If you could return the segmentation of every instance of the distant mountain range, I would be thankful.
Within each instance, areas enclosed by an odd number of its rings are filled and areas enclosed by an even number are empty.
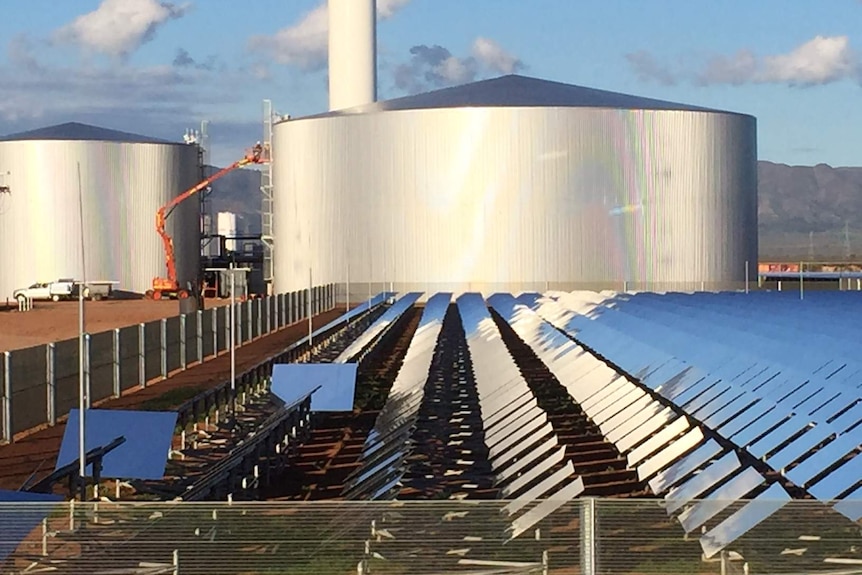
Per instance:
[[[213,183],[211,192],[204,196],[204,202],[208,203],[207,212],[212,214],[220,212],[232,212],[237,214],[237,224],[238,232],[242,234],[259,234],[261,230],[261,219],[260,215],[262,202],[261,181],[261,172],[253,169],[239,169],[229,173]],[[204,170],[208,177],[220,168],[208,166]]]
[[[862,168],[834,168],[824,164],[813,166],[791,166],[762,161],[758,164],[759,192],[759,234],[761,259],[791,259],[795,261],[818,259],[862,259]]]
[[[862,168],[834,168],[824,164],[813,166],[790,166],[761,160],[758,164],[759,192],[759,239],[761,260],[821,260],[862,259]],[[261,208],[260,171],[245,169],[234,171],[215,183],[212,192],[208,197],[213,212],[228,211],[238,213],[238,228],[241,233],[260,233],[260,212]],[[211,174],[217,168],[208,168]]]

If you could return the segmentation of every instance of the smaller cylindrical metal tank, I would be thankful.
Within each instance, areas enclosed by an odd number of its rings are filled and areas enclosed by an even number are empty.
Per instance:
[[[164,248],[155,228],[155,215],[158,208],[197,183],[201,177],[197,145],[170,142],[72,122],[0,138],[0,174],[5,174],[0,184],[9,188],[9,194],[0,194],[0,298],[11,297],[13,290],[39,282],[50,282],[62,278],[117,281],[119,291],[142,293],[150,288],[154,277],[166,275]],[[177,262],[178,279],[181,284],[198,279],[200,263],[200,200],[193,197],[176,208],[167,219],[167,229],[173,240]],[[86,270],[82,265],[82,235]]]

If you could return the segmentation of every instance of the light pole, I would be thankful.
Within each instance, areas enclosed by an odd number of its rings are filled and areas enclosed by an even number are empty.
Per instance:
[[[236,373],[235,350],[236,311],[235,310],[236,301],[235,296],[235,264],[231,261],[230,268],[230,339],[229,345],[230,349],[230,376],[231,402],[233,415],[236,416]]]
[[[84,213],[80,163],[77,163],[77,170],[80,229],[82,280],[78,287],[79,327],[79,423],[78,435],[79,451],[79,466],[80,496],[82,501],[86,500],[86,462],[85,425],[87,402],[87,396],[85,372],[85,327],[84,304],[84,291],[86,287],[86,283],[84,224]]]

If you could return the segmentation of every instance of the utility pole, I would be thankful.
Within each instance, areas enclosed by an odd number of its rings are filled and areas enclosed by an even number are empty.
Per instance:
[[[81,177],[80,161],[77,165],[78,194],[80,227],[81,266],[82,274],[81,282],[78,287],[79,351],[79,382],[78,461],[79,487],[81,501],[85,501],[87,492],[86,473],[86,413],[89,401],[89,391],[86,386],[85,327],[84,300],[86,285],[85,239],[84,224],[84,207]]]

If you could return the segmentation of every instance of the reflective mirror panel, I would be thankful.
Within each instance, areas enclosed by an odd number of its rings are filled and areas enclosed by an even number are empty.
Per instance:
[[[743,472],[735,476],[710,494],[707,498],[697,502],[691,507],[682,512],[678,518],[686,533],[690,533],[701,526],[713,517],[732,504],[736,500],[743,499],[755,489],[763,484],[764,478],[752,468],[746,468]]]
[[[139,411],[98,409],[87,409],[85,418],[86,426],[85,446],[87,451],[108,445],[118,437],[124,437],[126,441],[103,457],[101,474],[103,478],[160,480],[164,478],[167,461],[178,416],[176,412]],[[73,408],[69,413],[55,469],[63,467],[79,459],[79,411]],[[92,464],[87,469],[88,474],[92,475]]]
[[[721,523],[702,536],[700,542],[705,556],[710,559],[731,543],[736,540],[783,507],[791,498],[779,484],[773,484],[769,488]]]

